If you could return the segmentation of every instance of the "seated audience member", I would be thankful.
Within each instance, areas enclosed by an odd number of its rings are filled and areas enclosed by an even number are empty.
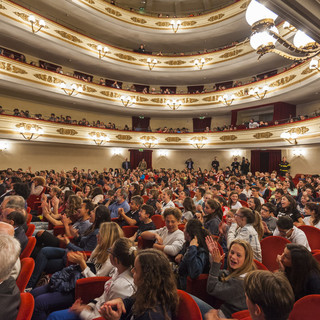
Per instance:
[[[251,188],[252,192],[252,196],[250,197],[256,198],[260,201],[261,205],[265,203],[265,201],[261,196],[260,192],[260,188],[256,186],[254,186]]]
[[[281,204],[281,208],[279,209],[277,217],[287,216],[291,218],[293,220],[294,224],[303,224],[303,220],[301,215],[297,209],[297,205],[296,202],[293,197],[287,194],[282,195]]]
[[[133,274],[134,282],[137,288],[136,292],[133,296],[123,300],[118,299],[108,302],[101,307],[101,315],[106,319],[121,320],[144,319],[170,319],[175,316],[179,300],[177,290],[175,279],[168,258],[162,252],[152,249],[147,249],[139,252],[134,263]]]
[[[149,194],[149,198],[146,203],[146,204],[151,206],[155,209],[153,210],[157,210],[157,206],[156,205],[158,201],[159,193],[159,191],[155,189],[151,189]]]
[[[130,239],[135,242],[135,246],[137,243],[138,239],[142,232],[150,230],[156,230],[156,228],[151,218],[154,214],[154,209],[152,206],[148,205],[142,205],[140,210],[139,213],[139,226],[137,231]]]
[[[202,206],[204,202],[203,198],[205,193],[205,190],[202,188],[196,188],[195,194],[193,200],[195,204],[195,206],[199,206],[198,205]]]
[[[302,245],[306,247],[307,249],[311,251],[307,238],[304,232],[298,228],[294,226],[293,222],[291,218],[287,216],[283,216],[278,219],[277,223],[277,227],[274,232],[273,235],[275,236],[279,236],[283,237],[287,239],[293,243]]]
[[[99,276],[108,276],[112,275],[114,268],[111,262],[111,256],[108,252],[108,249],[121,237],[123,237],[123,233],[120,227],[114,222],[102,223],[100,230],[98,244],[88,260],[82,252],[68,252],[68,260],[76,265],[73,267],[70,266],[65,268],[57,273],[52,275],[53,279],[57,279],[56,275],[59,275],[68,270],[75,268],[79,270],[78,276],[81,278],[86,277],[84,278]],[[66,275],[62,282],[54,282],[38,287],[31,291],[31,293],[35,299],[35,307],[33,315],[35,319],[46,319],[49,313],[53,311],[70,307],[74,301],[74,295],[75,283],[71,272],[69,276]]]
[[[118,218],[119,216],[119,210],[121,207],[124,211],[124,213],[127,213],[130,209],[130,207],[126,199],[128,198],[128,194],[124,189],[120,188],[118,190],[117,188],[115,195],[109,199],[109,200],[106,204],[106,205],[109,209],[111,214],[111,218]],[[116,200],[116,201],[112,203],[110,202],[114,200]]]
[[[157,209],[156,213],[159,214],[163,214],[166,209],[169,208],[174,208],[175,206],[172,200],[172,191],[169,189],[164,189],[162,195],[162,199],[163,201],[161,203],[157,202],[156,205]]]
[[[232,191],[229,196],[229,201],[228,199],[227,206],[231,209],[238,209],[242,207],[241,203],[237,200],[239,200],[239,195],[236,191]]]
[[[261,208],[261,213],[262,221],[264,228],[264,236],[268,236],[273,235],[273,233],[276,228],[276,225],[277,219],[271,214],[275,215],[276,214],[276,210],[275,206],[270,203],[265,203]]]
[[[220,267],[224,260],[225,254],[221,255],[217,244],[210,235],[206,240],[207,246],[212,259],[207,286],[207,292],[223,302],[218,312],[218,316],[221,318],[231,318],[232,313],[247,309],[244,287],[244,277],[247,273],[256,269],[253,259],[253,252],[251,246],[245,241],[238,239],[232,241],[227,260],[227,270],[221,270]],[[195,297],[193,297],[199,306],[203,317],[212,307]]]
[[[184,235],[182,231],[178,227],[182,215],[180,210],[177,208],[167,208],[164,212],[165,227],[152,231],[146,231],[141,234],[141,238],[148,240],[156,240],[156,243],[154,243],[153,248],[160,250],[167,254],[168,256],[175,257],[179,253],[182,248],[184,241]]]
[[[320,294],[320,268],[319,264],[308,249],[304,246],[292,243],[286,244],[286,246],[282,255],[278,255],[277,260],[279,264],[279,269],[284,272],[285,275],[288,279],[292,287],[295,297],[295,301],[307,295],[314,294]]]
[[[261,253],[261,248],[258,234],[256,230],[253,226],[256,218],[255,213],[251,209],[242,207],[237,211],[235,215],[235,219],[236,223],[232,223],[229,229],[227,237],[227,242],[229,249],[232,241],[236,239],[240,239],[244,240],[248,242],[252,248],[255,259],[261,262],[262,258]]]
[[[244,286],[246,297],[246,303],[250,313],[251,320],[287,320],[294,304],[294,295],[290,284],[284,275],[280,272],[273,273],[269,271],[259,270],[248,272],[244,280]],[[228,320],[219,317],[216,310],[212,310],[206,314],[206,320]]]
[[[284,194],[284,193],[283,189],[279,188],[278,187],[275,191],[274,196],[275,197],[270,199],[271,204],[275,205],[277,210],[276,217],[281,208],[282,207],[281,202],[282,198]]]
[[[221,222],[223,215],[222,209],[220,204],[217,200],[210,199],[205,202],[205,205],[203,219],[200,216],[200,221],[202,220],[205,228],[213,235],[218,235],[219,233],[219,225]]]
[[[93,301],[86,305],[81,303],[81,298],[75,301],[69,310],[56,311],[49,316],[48,320],[68,319],[72,320],[76,319],[89,320],[94,319],[100,316],[99,310],[104,303],[116,298],[124,299],[133,295],[135,291],[135,286],[131,271],[134,264],[136,253],[136,249],[133,245],[132,241],[126,238],[120,238],[114,242],[111,248],[108,249],[110,254],[110,260],[115,269],[115,271],[110,280],[105,283],[103,294],[99,297],[95,298]]]
[[[20,211],[13,211],[6,215],[6,211],[10,209],[6,208],[2,213],[2,221],[7,223],[13,226],[14,228],[14,237],[19,241],[21,248],[21,252],[23,251],[26,246],[28,242],[28,239],[23,228],[26,218],[25,220],[25,215]]]
[[[302,220],[305,225],[309,225],[317,228],[320,229],[320,205],[316,203],[312,202],[308,203],[306,203],[305,208],[305,213],[306,217]]]
[[[195,219],[190,219],[186,224],[184,234],[185,242],[181,251],[175,258],[175,262],[179,264],[179,270],[178,268],[179,278],[179,288],[186,291],[187,279],[188,275],[192,279],[196,279],[200,274],[204,273],[208,273],[209,269],[209,254],[207,246],[205,239],[209,234],[207,230],[203,228],[202,224],[199,220]]]
[[[33,178],[33,181],[31,185],[30,195],[34,195],[39,196],[42,192],[44,188],[45,184],[45,180],[44,178],[40,176],[37,176]]]
[[[121,227],[124,226],[130,226],[128,225],[135,226],[133,225],[139,226],[140,222],[139,217],[139,212],[141,207],[143,203],[144,202],[142,197],[138,195],[136,195],[131,198],[130,204],[129,202],[130,208],[130,210],[126,213],[125,213],[123,208],[119,208],[118,213],[119,211],[119,224]]]
[[[19,257],[21,249],[18,241],[13,237],[7,234],[0,233],[0,262],[1,260],[0,269],[0,318],[3,319],[12,320],[16,319],[19,310],[20,302],[20,292],[16,284],[16,280],[11,276],[12,271]]]
[[[193,199],[190,197],[186,197],[183,202],[183,208],[182,219],[182,223],[185,223],[191,219],[195,217],[196,209]]]
[[[258,198],[254,197],[250,197],[247,202],[249,208],[256,211],[260,212],[261,210],[261,203]]]
[[[104,196],[103,191],[101,187],[97,187],[93,189],[90,195],[91,200],[94,205],[96,205],[103,202],[104,198]]]

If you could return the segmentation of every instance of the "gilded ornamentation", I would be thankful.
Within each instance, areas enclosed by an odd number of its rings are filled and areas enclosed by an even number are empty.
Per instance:
[[[127,55],[120,53],[115,53],[115,55],[121,59],[130,61],[134,61],[137,59],[129,55]]]
[[[96,44],[88,43],[87,44],[88,46],[96,50],[97,50],[97,45]]]
[[[186,63],[186,61],[178,60],[171,60],[163,62],[169,65],[181,65]]]
[[[186,27],[195,25],[197,22],[195,21],[185,21],[181,23],[181,27],[182,26]]]
[[[306,74],[312,73],[314,70],[313,70],[308,67],[302,71],[301,74],[305,75]]]
[[[1,62],[0,67],[0,69],[3,69],[10,72],[18,74],[18,73],[21,74],[27,74],[27,73],[24,69],[14,66],[10,65],[12,64],[10,63]]]
[[[242,49],[236,49],[225,53],[218,58],[222,58],[223,59],[232,57],[236,56],[244,50]]]
[[[59,30],[55,30],[56,34],[57,33],[64,38],[73,42],[81,43],[84,42],[77,37],[71,34],[64,31]]]
[[[122,16],[122,14],[118,11],[111,8],[107,8],[109,7],[105,8],[106,11],[111,14],[118,17]]]
[[[139,59],[140,62],[147,64],[148,63],[147,59]],[[157,60],[157,65],[161,64],[161,62]]]
[[[150,100],[144,97],[136,96],[135,98],[137,102],[145,102]]]
[[[144,19],[135,17],[131,17],[131,20],[137,23],[144,24],[148,22]]]
[[[205,63],[209,62],[213,60],[213,58],[203,58],[205,59]],[[194,64],[195,60],[196,59],[194,59],[189,62],[192,64]]]
[[[291,76],[287,76],[278,80],[274,82],[269,85],[271,87],[275,87],[284,85],[293,80],[296,76],[297,75],[289,75]]]
[[[97,92],[97,90],[91,87],[84,85],[83,87],[83,91],[90,92]]]
[[[247,88],[243,88],[245,89],[242,89],[235,93],[236,96],[239,97],[247,96],[249,91],[249,89]]]
[[[203,101],[212,102],[216,102],[218,100],[218,96],[208,96],[210,97],[206,97],[202,99]]]
[[[100,93],[108,97],[113,98],[119,98],[120,96],[121,95],[117,93],[112,91],[100,91]]]
[[[167,137],[165,140],[168,142],[179,142],[181,139],[178,137]]]
[[[170,25],[170,23],[168,22],[159,22],[155,23],[157,26],[162,27],[169,27]]]
[[[239,7],[242,9],[246,9],[249,3],[249,1],[248,1],[244,3]]]
[[[305,127],[295,127],[297,128],[293,128],[287,131],[290,133],[295,133],[299,135],[301,135],[307,133],[309,130],[309,128]]]
[[[5,10],[7,10],[5,6],[4,8],[4,6],[0,4],[0,9]]]
[[[155,98],[151,99],[152,102],[157,103],[163,104],[166,103],[166,99],[164,98]]]
[[[183,98],[182,100],[184,104],[189,103],[194,103],[200,101],[198,99],[192,98]]]
[[[14,12],[14,14],[15,14],[23,20],[29,23],[29,19],[28,21],[29,15],[24,13],[18,12]],[[39,22],[39,20],[36,20],[34,24],[35,26],[40,27]],[[49,28],[46,24],[45,26],[43,26],[41,27],[47,29]]]
[[[221,135],[220,140],[225,141],[232,141],[238,138],[234,135],[224,135],[226,136],[222,136]]]
[[[116,136],[117,139],[122,140],[127,140],[127,141],[132,139],[132,136],[128,135],[122,135],[120,134]]]
[[[45,74],[32,74],[38,79],[46,82],[53,83],[60,83],[63,82],[59,79],[55,77],[49,76]]]
[[[62,135],[76,135],[79,133],[76,130],[72,129],[58,128],[60,129],[55,130]]]
[[[89,3],[90,4],[94,4],[96,3],[92,0],[83,0]]]
[[[225,15],[221,13],[210,17],[210,18],[207,20],[211,22],[216,21],[220,19]]]
[[[262,133],[257,133],[254,135],[252,136],[257,139],[270,138],[273,134],[270,132],[260,132]]]

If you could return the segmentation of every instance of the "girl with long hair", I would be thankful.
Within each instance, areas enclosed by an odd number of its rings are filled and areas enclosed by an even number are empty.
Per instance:
[[[204,226],[211,234],[215,235],[219,235],[219,225],[221,222],[223,216],[223,212],[222,211],[221,206],[217,201],[210,199],[205,203],[203,222],[204,220]]]
[[[281,207],[279,211],[277,216],[278,218],[282,216],[288,216],[293,220],[294,224],[303,224],[303,220],[301,215],[297,209],[297,205],[295,199],[291,196],[287,194],[285,194],[282,196],[281,203]]]
[[[104,304],[101,309],[101,315],[106,319],[117,320],[121,318],[122,320],[139,319],[148,319],[169,320],[175,315],[178,304],[178,297],[175,279],[168,258],[163,252],[152,249],[146,249],[139,252],[134,263],[133,274],[134,282],[137,288],[136,292],[132,297],[125,299],[115,299]]]
[[[196,208],[193,199],[190,197],[186,197],[183,202],[183,207],[184,209],[182,215],[182,220],[181,218],[182,223],[185,223],[191,219],[194,218],[196,212]]]
[[[320,267],[319,263],[313,256],[309,250],[304,246],[292,243],[286,244],[286,246],[282,255],[278,255],[277,260],[279,264],[279,269],[284,272],[290,283],[293,289],[295,296],[296,301],[306,295],[315,294],[320,294]]]
[[[250,197],[247,201],[248,207],[253,210],[258,211],[260,214],[261,208],[261,203],[259,199],[255,197]]]
[[[232,191],[229,195],[229,200],[228,198],[227,206],[231,209],[238,209],[242,207],[241,203],[239,201],[239,196],[237,192],[236,191]]]
[[[306,203],[305,208],[305,214],[308,215],[303,220],[304,224],[312,226],[317,228],[320,229],[320,206],[318,203],[310,202],[311,203]]]
[[[88,260],[86,256],[83,252],[68,252],[68,260],[73,263],[78,264],[84,277],[105,276],[110,276],[114,268],[111,262],[111,258],[108,249],[121,237],[123,237],[123,232],[117,223],[113,222],[105,222],[100,225],[100,229],[97,237],[99,242]],[[74,288],[68,292],[61,292],[55,289],[50,288],[50,284],[46,284],[31,291],[31,293],[35,299],[35,307],[32,320],[40,319],[38,320],[46,319],[50,312],[70,307],[74,301]]]

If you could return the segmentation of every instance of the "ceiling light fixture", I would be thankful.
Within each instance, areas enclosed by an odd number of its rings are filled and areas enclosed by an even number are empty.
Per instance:
[[[31,23],[31,28],[33,33],[38,33],[42,28],[46,26],[46,24],[44,20],[43,19],[37,20],[36,19],[33,15],[31,15],[28,17],[28,21]],[[34,27],[36,24],[38,27],[38,28],[36,31]]]
[[[218,101],[226,105],[226,106],[230,106],[233,102],[235,99],[236,98],[234,94],[231,94],[230,96],[226,94],[222,95],[224,96],[219,96]]]
[[[81,85],[73,84],[72,83],[69,87],[66,83],[62,82],[60,83],[60,87],[64,92],[64,93],[70,96],[75,96],[83,91],[83,89]]]
[[[201,60],[197,59],[195,59],[194,64],[199,70],[203,70],[202,69],[205,63],[206,62],[204,58],[199,59]]]
[[[158,144],[158,139],[153,136],[142,136],[140,139],[140,141],[143,145],[144,146],[147,148],[152,148]]]
[[[147,61],[150,72],[155,66],[158,62],[157,59],[153,58],[155,59],[147,58]]]
[[[252,30],[250,41],[251,46],[256,50],[259,55],[259,59],[266,53],[272,52],[290,60],[300,61],[304,61],[317,55],[320,53],[320,45],[301,31],[297,30],[293,40],[293,44],[281,36],[279,34],[274,22],[277,17],[277,15],[255,0],[252,0],[249,5],[246,12],[246,19]],[[280,50],[276,49],[275,46],[276,41],[291,51],[301,55],[301,56],[292,55]]]
[[[98,44],[97,49],[99,53],[99,59],[101,59],[106,56],[107,53],[109,53],[109,51],[108,47],[102,47],[100,44],[99,46]]]
[[[167,100],[166,101],[166,105],[173,110],[175,110],[179,109],[179,108],[182,104],[180,100],[172,99],[173,100],[169,99]]]
[[[122,103],[124,106],[125,107],[129,107],[136,103],[136,99],[134,97],[126,96],[121,96],[120,99]]]
[[[249,90],[249,94],[257,99],[262,99],[266,96],[267,92],[271,89],[266,85],[265,84],[262,88],[260,87],[256,87]]]
[[[44,133],[43,129],[39,126],[35,124],[20,123],[15,126],[18,128],[18,132],[22,135],[24,139],[29,141],[33,139],[35,140],[36,139],[41,135]]]
[[[181,24],[181,21],[180,20],[174,21],[176,20],[171,20],[170,24],[174,33],[178,33],[177,32]]]
[[[110,140],[106,134],[102,132],[90,132],[89,134],[94,142],[95,142],[95,144],[100,146],[104,143]]]
[[[202,136],[196,136],[198,137],[194,137],[190,139],[190,142],[195,148],[200,149],[204,147],[206,143],[207,139],[206,137]]]

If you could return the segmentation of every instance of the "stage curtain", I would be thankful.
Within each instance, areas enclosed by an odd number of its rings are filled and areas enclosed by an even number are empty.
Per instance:
[[[260,155],[261,151],[259,150],[252,150],[251,153],[251,171],[253,174],[253,176],[256,171],[260,171]]]
[[[273,172],[271,171],[276,170],[278,173],[279,171],[279,164],[281,160],[281,150],[270,150],[269,153],[269,172]]]

